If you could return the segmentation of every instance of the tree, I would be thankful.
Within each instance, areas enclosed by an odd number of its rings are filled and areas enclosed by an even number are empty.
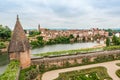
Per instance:
[[[118,40],[116,36],[114,35],[112,39],[112,43],[115,45],[117,45],[118,44]]]
[[[38,31],[30,31],[29,36],[29,37],[33,37],[37,35],[40,35],[42,33]]]
[[[6,47],[4,43],[2,42],[0,42],[0,49],[5,48]]]
[[[70,34],[69,39],[70,39],[74,38],[73,34]]]
[[[108,29],[105,31],[109,32],[109,36],[112,36],[114,31],[112,29]]]
[[[106,46],[110,46],[110,38],[108,36],[106,39]]]
[[[39,36],[38,35],[37,40],[42,41],[43,39],[43,37],[42,36]]]
[[[11,30],[7,27],[9,26],[4,26],[4,28],[1,24],[0,27],[0,39],[3,40],[8,40],[11,36]]]

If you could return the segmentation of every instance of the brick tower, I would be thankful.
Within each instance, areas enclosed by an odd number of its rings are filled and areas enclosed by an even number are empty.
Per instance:
[[[40,23],[38,26],[38,30],[40,33]]]
[[[20,62],[20,66],[21,64],[22,69],[29,67],[31,63],[30,52],[30,45],[28,40],[26,36],[25,37],[25,33],[20,23],[18,15],[17,14],[17,19],[14,30],[12,36],[11,40],[9,44],[8,51],[10,59],[11,60],[16,59],[14,60],[19,60]]]

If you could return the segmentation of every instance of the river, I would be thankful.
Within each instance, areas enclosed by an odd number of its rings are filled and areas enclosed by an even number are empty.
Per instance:
[[[92,47],[96,45],[98,45],[98,43],[94,42],[89,42],[85,43],[81,43],[67,44],[60,44],[52,45],[48,45],[44,47],[34,49],[30,52],[33,54],[41,53],[50,52],[57,51],[66,50],[77,49],[84,48],[88,48]]]
[[[4,66],[0,66],[0,76],[3,72],[4,74],[5,69],[6,71],[7,65],[2,65]]]

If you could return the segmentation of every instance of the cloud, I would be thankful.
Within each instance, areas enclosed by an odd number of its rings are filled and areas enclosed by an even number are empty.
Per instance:
[[[5,1],[0,1],[0,22],[1,22],[0,24],[7,25],[13,29],[15,22],[16,15],[19,14],[21,22],[24,28],[37,28],[37,25],[40,24],[44,27],[49,28],[88,28],[92,27],[107,28],[111,28],[119,26],[120,16],[119,17],[120,11],[120,0],[81,0],[3,0]],[[105,26],[107,27],[104,27]]]

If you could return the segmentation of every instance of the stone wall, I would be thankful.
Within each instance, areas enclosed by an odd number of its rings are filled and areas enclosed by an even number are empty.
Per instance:
[[[117,54],[120,54],[120,50],[113,50],[111,51],[105,51],[95,52],[80,54],[72,55],[68,55],[57,57],[56,57],[48,58],[50,57],[46,58],[32,58],[32,65],[39,65],[43,64],[48,67],[52,65],[61,66],[62,66],[67,62],[69,62],[71,64],[77,63],[81,64],[82,63],[82,59],[84,58],[88,58],[91,62],[95,60],[94,59],[98,57],[99,56],[106,56],[113,55],[115,58]]]

